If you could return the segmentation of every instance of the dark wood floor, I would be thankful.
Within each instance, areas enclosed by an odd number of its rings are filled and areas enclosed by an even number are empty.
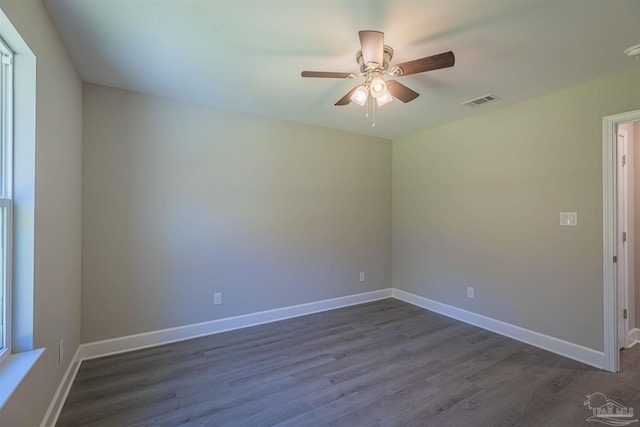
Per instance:
[[[380,426],[564,426],[605,425],[585,420],[593,413],[583,404],[587,395],[598,392],[640,413],[640,346],[622,352],[622,374],[611,374],[393,299],[380,301],[94,360],[86,361],[82,364],[59,419],[57,426]]]

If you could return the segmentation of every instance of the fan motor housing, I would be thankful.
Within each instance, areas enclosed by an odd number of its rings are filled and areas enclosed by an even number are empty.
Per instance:
[[[394,53],[394,51],[390,46],[384,45],[383,50],[383,64],[379,64],[383,70],[388,70],[389,65]],[[364,64],[362,51],[361,49],[356,52],[356,60],[359,66],[362,73],[366,73],[371,70]]]

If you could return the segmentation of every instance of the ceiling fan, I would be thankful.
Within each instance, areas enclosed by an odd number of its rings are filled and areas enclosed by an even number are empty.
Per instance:
[[[390,62],[394,52],[392,48],[384,44],[384,32],[364,30],[359,32],[361,48],[356,54],[356,60],[360,67],[360,73],[312,71],[302,71],[301,77],[332,78],[356,78],[365,77],[365,83],[356,86],[335,103],[335,105],[347,105],[352,101],[364,107],[370,94],[376,101],[377,105],[381,106],[393,100],[394,97],[406,103],[418,98],[419,94],[396,80],[384,80],[384,76],[399,77],[453,66],[455,62],[455,55],[450,51],[397,64],[389,68]]]

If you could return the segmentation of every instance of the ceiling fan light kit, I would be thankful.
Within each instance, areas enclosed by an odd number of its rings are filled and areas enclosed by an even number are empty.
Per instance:
[[[385,91],[385,93],[376,98],[376,102],[378,107],[382,106],[392,101],[394,99],[388,91]]]
[[[351,89],[348,93],[335,103],[335,105],[348,105],[351,101],[364,107],[371,98],[375,99],[377,106],[382,106],[392,101],[394,97],[405,103],[409,102],[417,98],[419,94],[395,80],[385,80],[383,76],[392,76],[397,77],[450,67],[455,64],[455,55],[450,51],[394,65],[389,69],[390,62],[393,57],[394,51],[391,47],[384,45],[384,33],[371,30],[359,31],[361,49],[356,52],[356,60],[360,69],[360,73],[309,71],[302,71],[301,76],[319,78],[365,78],[365,82]]]
[[[372,79],[370,85],[371,89],[370,87],[371,95],[375,98],[377,98],[388,92],[387,89],[386,85],[384,81],[381,77],[381,75],[378,75]]]
[[[354,92],[351,97],[351,100],[355,103],[361,106],[364,106],[368,98],[368,89],[364,86],[359,86]]]

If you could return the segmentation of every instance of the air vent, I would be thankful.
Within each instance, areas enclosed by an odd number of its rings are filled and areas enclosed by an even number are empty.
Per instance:
[[[473,99],[462,103],[462,105],[469,107],[474,107],[498,100],[501,99],[495,95],[491,94],[489,94],[484,96]]]

